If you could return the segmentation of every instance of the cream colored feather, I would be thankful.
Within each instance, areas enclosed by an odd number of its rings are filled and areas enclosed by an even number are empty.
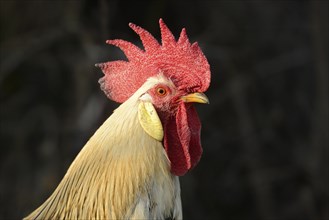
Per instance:
[[[164,76],[160,75],[150,79],[130,98],[120,106],[114,112],[95,133],[86,144],[71,165],[66,174],[52,195],[37,209],[25,219],[144,219],[163,219],[172,215],[176,219],[181,219],[182,215],[180,195],[180,189],[178,177],[174,176],[170,173],[170,163],[161,142],[155,139],[145,132],[138,119],[138,106],[141,101],[139,98],[149,89],[159,82],[166,82]]]

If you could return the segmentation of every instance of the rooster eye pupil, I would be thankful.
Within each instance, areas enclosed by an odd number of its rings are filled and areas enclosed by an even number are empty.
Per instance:
[[[158,94],[163,96],[164,95],[166,94],[166,90],[162,88],[158,88],[157,90]]]

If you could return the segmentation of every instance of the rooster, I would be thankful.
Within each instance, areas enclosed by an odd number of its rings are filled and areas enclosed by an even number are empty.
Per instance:
[[[120,39],[108,40],[107,43],[119,47],[125,54],[128,61],[120,60],[97,64],[105,75],[99,80],[101,88],[109,99],[122,103],[94,134],[89,140],[72,163],[64,177],[54,192],[42,205],[29,215],[25,219],[182,219],[182,212],[179,177],[185,174],[199,162],[202,152],[200,137],[201,124],[193,103],[209,103],[208,99],[203,93],[208,89],[210,82],[210,68],[208,62],[197,43],[190,44],[185,28],[181,30],[180,38],[176,41],[173,35],[161,18],[159,21],[162,41],[161,46],[151,34],[144,29],[132,23],[128,24],[139,36],[144,46],[143,50],[131,43]]]

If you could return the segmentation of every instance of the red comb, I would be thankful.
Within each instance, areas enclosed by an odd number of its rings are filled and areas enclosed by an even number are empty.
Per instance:
[[[182,29],[178,42],[161,18],[159,21],[162,41],[162,45],[146,30],[131,23],[129,25],[139,36],[143,44],[145,51],[131,43],[120,39],[106,41],[106,43],[114,45],[120,48],[127,57],[128,61],[118,60],[95,65],[103,70],[104,76],[99,81],[101,88],[110,99],[119,102],[124,102],[150,77],[154,76],[161,72],[167,77],[171,79],[176,86],[180,89],[186,90],[188,92],[204,92],[209,87],[210,79],[210,68],[207,60],[196,42],[191,45],[186,34],[186,30]]]

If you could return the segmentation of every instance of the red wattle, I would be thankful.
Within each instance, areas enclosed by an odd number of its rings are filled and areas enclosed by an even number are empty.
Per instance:
[[[175,118],[173,117],[168,120],[165,126],[164,146],[171,164],[171,171],[174,175],[181,176],[183,175],[197,164],[202,154],[202,149],[200,139],[201,124],[196,111],[194,107],[190,104],[181,103],[179,107]]]

